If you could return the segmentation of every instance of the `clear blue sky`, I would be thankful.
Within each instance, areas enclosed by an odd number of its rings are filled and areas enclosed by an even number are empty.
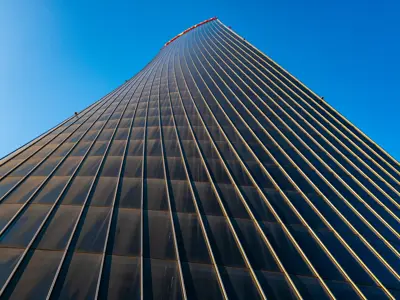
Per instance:
[[[400,3],[395,0],[374,1],[370,0],[300,1],[295,0],[225,1],[206,0],[192,1],[155,1],[49,0],[1,0],[0,8],[0,158],[96,100],[138,72],[158,51],[167,40],[192,25],[215,15],[267,54],[319,94],[396,158],[400,159],[399,124],[400,100]]]

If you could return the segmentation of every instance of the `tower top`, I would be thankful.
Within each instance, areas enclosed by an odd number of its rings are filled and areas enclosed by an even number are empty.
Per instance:
[[[168,46],[171,43],[183,35],[196,28],[209,22],[213,21],[217,19],[217,17],[213,17],[209,19],[208,19],[197,24],[192,26],[174,37],[166,43],[165,43],[164,47]]]

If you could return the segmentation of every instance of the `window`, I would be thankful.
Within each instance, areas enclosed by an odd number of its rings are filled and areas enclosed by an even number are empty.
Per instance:
[[[101,176],[98,181],[94,190],[94,192],[92,198],[90,202],[90,205],[95,206],[112,206],[113,201],[115,197],[115,193],[117,186],[118,178],[116,177],[105,177]]]
[[[59,297],[61,299],[93,299],[95,295],[99,272],[101,264],[102,256],[98,254],[74,253],[71,262],[67,271],[65,279],[62,285]]]
[[[182,266],[183,271],[183,275],[185,279],[185,286],[188,299],[223,299],[215,271],[214,267],[210,265],[191,263],[183,263]]]
[[[47,176],[51,173],[62,158],[61,157],[57,157],[55,158],[49,158],[44,161],[32,174],[31,176]]]
[[[154,299],[182,299],[181,289],[180,284],[180,278],[177,263],[172,261],[167,261],[152,259],[144,259],[144,277],[151,279],[144,282],[144,292],[145,298]]]
[[[176,230],[180,247],[180,256],[181,260],[185,261],[203,263],[207,264],[211,264],[208,249],[204,240],[203,233],[201,229],[200,224],[198,220],[197,215],[193,214],[178,213],[176,216],[178,221],[176,225]]]
[[[99,168],[102,157],[87,157],[85,161],[83,163],[79,171],[78,172],[78,176],[94,176],[97,172],[98,168]]]
[[[99,297],[101,299],[126,299],[139,300],[141,295],[140,286],[140,262],[139,258],[107,255],[105,260],[104,281],[100,286]]]
[[[4,199],[4,203],[25,203],[32,195],[39,186],[45,179],[45,177],[29,177],[23,182],[15,189]]]
[[[144,215],[145,228],[144,229],[144,255],[145,257],[171,260],[175,259],[175,251],[174,247],[171,223],[170,217],[168,213],[159,211],[143,211]]]
[[[18,261],[24,250],[22,249],[21,249],[0,248],[0,286],[3,286]]]
[[[142,188],[142,180],[138,178],[134,178],[124,177],[123,179],[122,186],[120,194],[119,205],[120,207],[133,208],[141,208]]]
[[[111,214],[111,209],[103,207],[90,207],[85,217],[84,222],[80,231],[78,242],[76,247],[77,251],[90,252],[102,252],[108,228],[109,219]]]
[[[0,245],[4,246],[15,247],[26,247],[36,232],[51,207],[47,205],[30,205],[25,211],[17,220],[8,230],[4,236],[0,240]]]
[[[164,180],[156,179],[146,179],[146,195],[144,205],[144,209],[155,210],[168,210],[168,198],[166,186],[166,182]]]
[[[29,261],[17,283],[12,293],[12,299],[44,299],[47,295],[62,257],[62,252],[37,250],[29,252],[28,256],[32,255]]]
[[[207,216],[207,222],[210,229],[210,239],[212,246],[213,251],[218,264],[221,264],[227,266],[244,267],[245,265],[240,252],[232,234],[231,230],[225,218],[217,216]]]
[[[116,228],[111,232],[112,236],[112,240],[109,242],[113,241],[112,245],[111,252],[116,255],[131,256],[139,256],[141,249],[140,245],[141,231],[141,213],[139,210],[127,209],[118,209],[117,214]]]
[[[82,205],[87,197],[88,193],[93,181],[93,177],[86,177],[88,176],[83,177],[79,176],[74,178],[73,182],[67,190],[64,197],[63,198],[61,204],[78,205]]]
[[[17,204],[1,204],[0,207],[0,230],[2,229],[15,214],[20,208],[23,205]]]
[[[58,250],[64,250],[76,221],[81,210],[81,207],[75,206],[66,205],[62,205],[55,209],[57,209],[53,217],[48,222],[48,226],[46,226],[38,244],[37,248],[41,249]]]
[[[33,201],[33,203],[42,204],[52,204],[56,201],[67,182],[69,178],[67,177],[52,177],[36,195]]]

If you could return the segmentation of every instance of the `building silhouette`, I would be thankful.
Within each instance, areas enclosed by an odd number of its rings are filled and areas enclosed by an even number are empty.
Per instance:
[[[313,299],[400,298],[400,196],[400,164],[329,105],[272,60],[214,17],[190,28],[168,42],[154,59],[134,77],[83,111],[75,113],[68,119],[14,152],[0,160],[0,299],[6,299]]]

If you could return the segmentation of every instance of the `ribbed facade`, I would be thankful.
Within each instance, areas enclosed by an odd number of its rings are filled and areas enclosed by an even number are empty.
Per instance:
[[[320,299],[337,298],[400,299],[400,164],[329,105],[269,58],[217,20],[211,20],[186,32],[166,45],[142,71],[100,100],[0,161],[0,299]]]

